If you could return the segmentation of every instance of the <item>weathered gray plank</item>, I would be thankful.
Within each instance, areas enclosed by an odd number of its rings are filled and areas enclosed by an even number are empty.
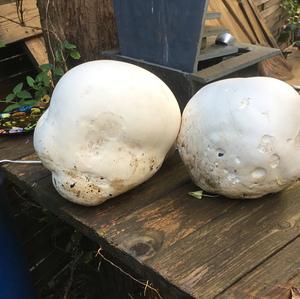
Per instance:
[[[209,198],[205,197],[201,200],[196,199],[188,195],[188,192],[197,190],[200,188],[191,183],[185,185],[162,197],[158,200],[124,217],[113,226],[108,227],[105,232],[107,239],[114,243],[119,245],[122,249],[140,260],[145,261],[153,257],[159,259],[161,251],[168,251],[173,244],[176,251],[176,243],[202,228],[211,221],[223,214],[227,213],[229,209],[238,204],[238,200],[233,200],[222,198]],[[101,228],[97,230],[99,234],[103,233]]]
[[[213,36],[217,35],[221,33],[228,32],[228,29],[223,26],[205,26],[204,29],[202,36],[202,38]]]
[[[211,12],[207,12],[205,16],[205,18],[206,20],[219,19],[221,18],[221,14],[220,12],[216,12],[210,11]]]
[[[33,135],[30,134],[26,135],[4,136],[0,136],[0,160],[8,159],[13,160],[18,159],[26,155],[32,154],[34,151],[32,144],[32,136]]]
[[[194,80],[198,80],[202,83],[208,83],[221,78],[227,75],[236,71],[247,67],[255,64],[261,61],[266,59],[280,54],[280,50],[266,47],[255,46],[253,45],[249,45],[249,52],[240,55],[226,60],[207,68],[200,71],[196,72],[191,75]]]
[[[198,298],[212,298],[226,289],[282,248],[299,235],[300,215],[300,185],[278,194],[255,200],[245,200],[208,224],[168,249],[145,262],[174,284]]]
[[[210,59],[218,57],[222,57],[228,55],[238,53],[239,49],[239,48],[235,46],[216,45],[212,45],[210,46],[205,48],[200,51],[200,55],[198,56],[198,60],[200,61],[204,61]]]
[[[50,176],[50,172],[40,164],[19,164],[7,163],[7,164],[3,166],[3,168],[7,173],[13,182],[19,185],[22,184],[22,187],[28,188],[34,184],[36,184],[39,180],[48,176]],[[27,156],[21,158],[20,160],[28,161],[29,160],[35,161],[39,161],[39,156],[38,158],[37,154],[33,153],[34,154],[26,155]]]
[[[39,165],[7,165],[3,167],[18,184],[27,188],[43,206],[95,240],[114,257],[138,273],[150,280],[161,289],[166,298],[189,298],[193,296],[199,298],[212,298],[220,294],[245,277],[246,281],[249,274],[270,258],[274,257],[291,242],[299,236],[300,216],[300,185],[280,193],[256,200],[232,200],[220,198],[198,200],[188,197],[186,192],[195,190],[189,179],[184,167],[176,155],[167,161],[157,175],[137,188],[94,208],[85,208],[66,201],[53,188],[49,172]],[[28,155],[23,159],[36,159],[35,155]],[[294,266],[286,265],[285,273]]]
[[[300,288],[300,239],[299,237],[289,244],[280,251],[243,278],[218,297],[216,298],[223,299],[230,298],[234,299],[243,298],[249,298],[258,299],[262,298],[279,299],[290,299],[290,292],[292,287]],[[298,282],[296,279],[298,275]]]

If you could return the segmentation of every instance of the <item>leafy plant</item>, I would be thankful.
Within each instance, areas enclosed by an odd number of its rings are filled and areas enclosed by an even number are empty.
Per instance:
[[[298,9],[300,2],[299,0],[282,0],[281,6],[284,8],[288,15],[288,23],[291,24],[299,25],[299,13]]]
[[[7,95],[5,99],[0,101],[0,102],[4,103],[9,104],[4,111],[7,113],[13,111],[13,110],[23,106],[34,106],[46,95],[51,96],[54,86],[54,82],[56,82],[64,75],[66,68],[66,61],[70,58],[76,60],[80,59],[80,54],[77,49],[75,45],[66,41],[60,44],[55,54],[55,59],[54,64],[44,64],[39,66],[40,71],[35,78],[28,76],[26,78],[27,87],[24,90],[24,83],[20,83],[15,86],[10,94]]]
[[[4,42],[0,40],[0,48],[2,48],[6,46]]]
[[[296,46],[298,46],[300,42],[300,12],[299,10],[300,0],[282,0],[281,5],[285,10],[288,16],[288,23],[285,27],[279,38],[280,43],[281,42],[286,42],[290,37],[293,44],[294,42]]]

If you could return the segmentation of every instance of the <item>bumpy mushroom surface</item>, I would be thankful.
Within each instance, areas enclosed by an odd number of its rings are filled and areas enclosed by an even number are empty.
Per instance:
[[[201,89],[188,103],[183,113],[181,127],[178,139],[178,146],[180,154],[194,182],[203,189],[209,192],[221,194],[233,198],[253,198],[260,197],[268,193],[277,192],[288,186],[300,177],[300,96],[293,88],[284,82],[272,78],[262,77],[254,77],[252,78],[238,78],[222,80],[208,85]]]
[[[51,170],[53,183],[58,192],[64,197],[74,202],[89,206],[96,205],[120,194],[136,186],[151,177],[161,166],[167,153],[175,141],[179,130],[181,118],[179,107],[173,94],[163,81],[151,73],[139,67],[127,63],[114,61],[103,60],[85,63],[74,68],[65,74],[55,87],[50,106],[39,121],[34,134],[34,147],[44,166]]]

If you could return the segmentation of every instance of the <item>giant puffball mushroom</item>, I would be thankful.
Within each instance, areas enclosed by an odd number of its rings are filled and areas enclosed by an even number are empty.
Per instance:
[[[130,189],[150,178],[161,166],[167,153],[175,142],[180,127],[181,117],[179,106],[173,94],[164,82],[153,74],[139,67],[126,63],[106,60],[84,63],[67,72],[56,85],[49,108],[43,115],[37,124],[34,135],[34,147],[44,166],[52,172],[52,181],[57,191],[64,197],[76,203],[89,206],[97,205]]]
[[[178,139],[178,146],[180,154],[194,182],[203,190],[233,198],[256,198],[271,193],[279,191],[296,181],[300,176],[300,96],[293,88],[284,82],[272,78],[262,77],[254,77],[252,78],[238,78],[222,80],[205,86],[189,101],[183,113],[181,127]]]

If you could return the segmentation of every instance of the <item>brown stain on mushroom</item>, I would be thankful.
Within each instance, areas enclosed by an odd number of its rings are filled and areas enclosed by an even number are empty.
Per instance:
[[[124,191],[124,190],[127,186],[125,182],[125,180],[121,179],[116,179],[112,180],[110,184],[112,188],[116,191],[116,193]]]
[[[153,171],[154,168],[156,164],[156,160],[153,158],[149,158],[149,170],[152,171]]]
[[[68,193],[73,194],[77,197],[81,197],[85,199],[87,199],[91,196],[97,196],[101,194],[101,188],[95,184],[89,181],[91,180],[86,176],[85,177],[86,184],[83,186],[78,182],[81,182],[84,176],[82,176],[78,175],[77,171],[71,170],[65,171],[65,173],[66,180],[62,182],[61,182],[63,190]]]

